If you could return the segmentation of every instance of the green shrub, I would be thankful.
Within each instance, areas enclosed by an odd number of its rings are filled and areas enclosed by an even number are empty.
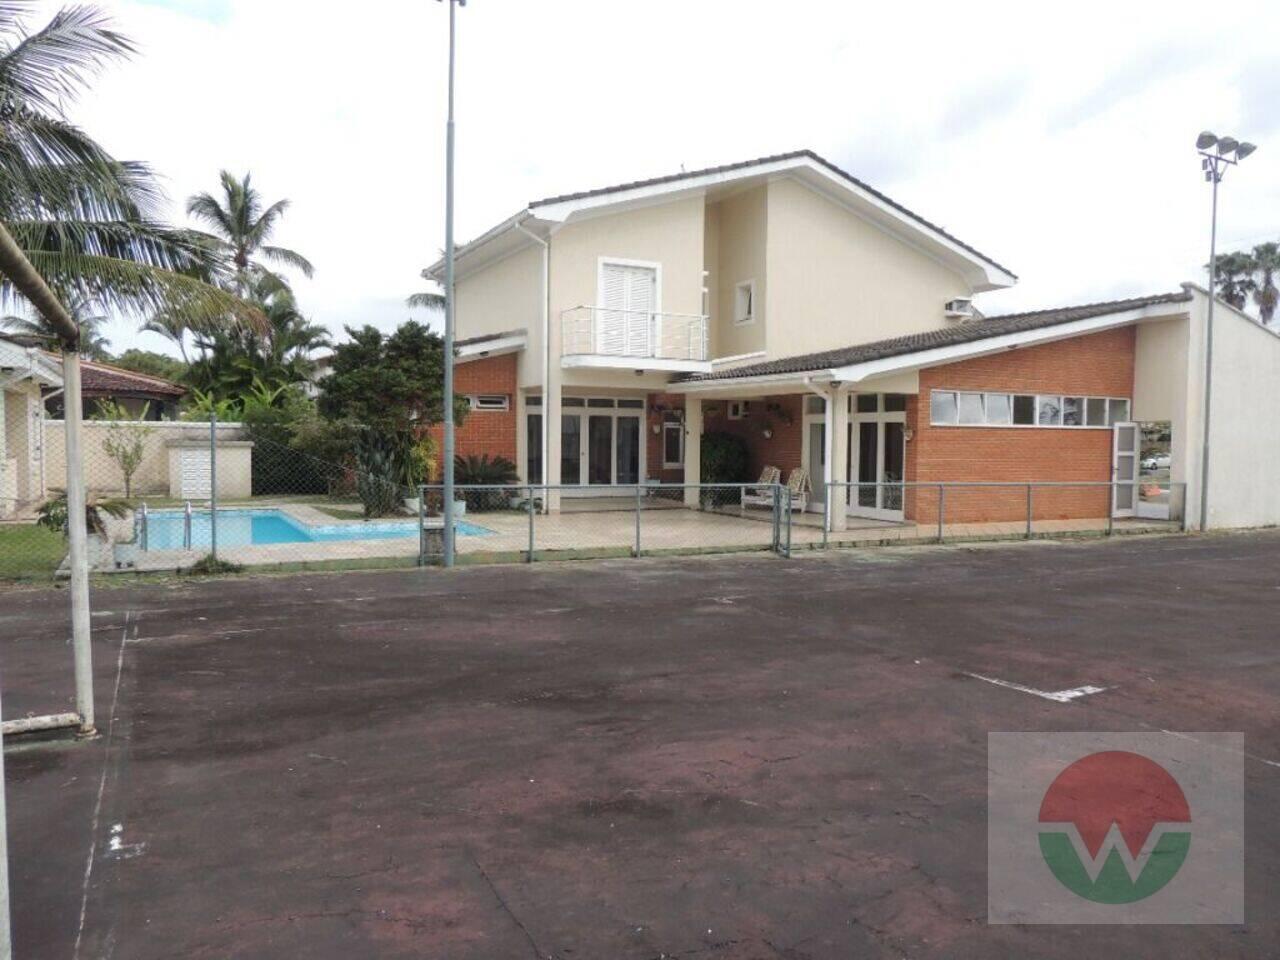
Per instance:
[[[518,474],[515,464],[501,456],[490,458],[487,454],[455,457],[454,465],[455,483],[459,485],[509,485],[518,482]],[[504,508],[509,493],[497,490],[469,490],[462,493],[469,510],[490,510]]]
[[[724,432],[710,432],[703,435],[701,439],[701,482],[706,483],[749,483],[753,478],[749,476],[749,454],[746,441],[737,435]]]

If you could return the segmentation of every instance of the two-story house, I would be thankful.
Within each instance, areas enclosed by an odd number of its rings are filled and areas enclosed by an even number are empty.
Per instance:
[[[523,482],[552,485],[547,507],[557,511],[561,496],[625,494],[644,481],[699,483],[701,437],[712,430],[739,434],[748,442],[753,477],[766,463],[787,472],[803,465],[813,477],[812,505],[820,511],[827,483],[842,484],[829,522],[838,530],[850,516],[930,522],[937,509],[934,499],[894,483],[982,481],[1136,482],[1142,420],[1170,424],[1177,513],[1184,493],[1194,522],[1202,428],[1204,294],[1189,285],[1176,293],[986,318],[974,308],[975,296],[1016,283],[1009,269],[808,150],[766,158],[538,200],[458,250],[456,261],[457,391],[471,396],[473,413],[458,435],[458,452],[502,454],[517,462]],[[1138,487],[1077,489],[1037,508],[1047,516],[1131,515],[1140,509]],[[1268,365],[1280,357],[1280,338],[1224,305],[1226,337],[1261,340],[1238,351]],[[1025,506],[988,495],[948,509],[952,520],[1016,518]],[[1225,523],[1239,513],[1225,485],[1219,513]],[[1280,498],[1248,513],[1280,520]],[[1266,367],[1261,380],[1280,386],[1280,367]],[[1224,402],[1246,408],[1257,399],[1242,395]],[[443,262],[426,271],[441,281]]]

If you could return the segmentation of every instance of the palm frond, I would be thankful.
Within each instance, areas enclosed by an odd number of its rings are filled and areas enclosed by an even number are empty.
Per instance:
[[[283,264],[298,270],[310,279],[314,274],[314,267],[310,261],[299,253],[287,248],[272,246],[263,246],[259,248],[259,253],[270,262]]]
[[[410,307],[433,309],[444,309],[446,301],[445,296],[441,294],[432,292],[419,292],[413,294],[406,298],[406,304]]]
[[[96,7],[76,5],[63,8],[42,28],[26,36],[0,57],[0,95],[15,106],[28,106],[61,115],[63,102],[78,95],[109,61],[126,58],[137,51],[128,39],[110,28],[111,19]]]

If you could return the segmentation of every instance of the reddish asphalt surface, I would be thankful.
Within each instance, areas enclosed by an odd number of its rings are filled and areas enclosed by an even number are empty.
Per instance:
[[[1243,535],[943,548],[892,548],[796,558],[722,557],[127,584],[95,591],[94,644],[101,737],[90,742],[25,740],[6,744],[16,957],[46,960],[185,958],[562,958],[966,958],[1275,957],[1279,953],[1280,811],[1280,532]],[[1246,737],[1246,926],[989,926],[986,922],[986,743],[989,730],[1243,731]],[[5,717],[69,709],[71,666],[64,590],[0,591],[0,659]],[[1093,683],[1108,690],[1065,704],[969,678],[970,672],[1050,691]]]

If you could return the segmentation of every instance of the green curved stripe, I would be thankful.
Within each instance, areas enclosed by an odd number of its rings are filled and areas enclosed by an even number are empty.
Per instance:
[[[1117,849],[1111,850],[1096,881],[1091,880],[1067,833],[1045,832],[1038,835],[1042,857],[1058,881],[1078,896],[1091,901],[1106,904],[1125,904],[1145,899],[1163,888],[1181,868],[1189,850],[1191,835],[1186,832],[1167,832],[1163,834],[1136,881],[1131,880]]]

